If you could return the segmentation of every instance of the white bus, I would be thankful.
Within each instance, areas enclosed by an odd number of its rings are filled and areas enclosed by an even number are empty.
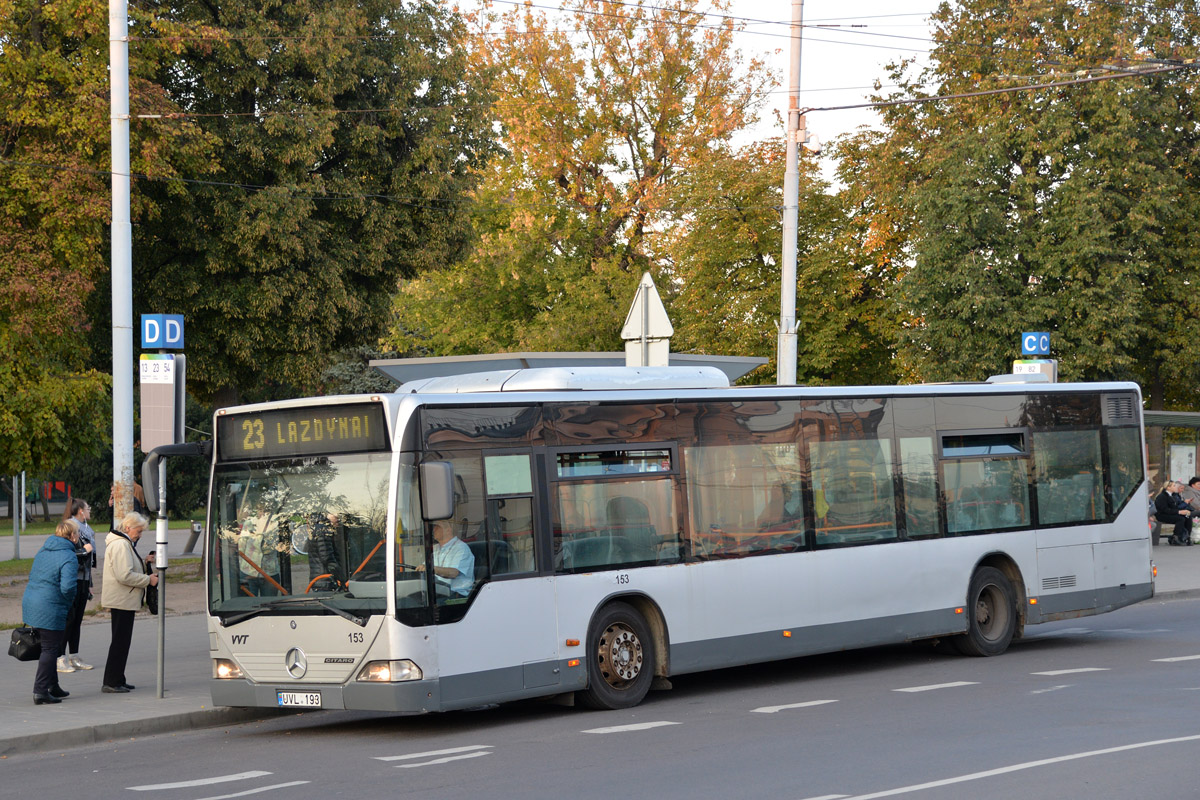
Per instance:
[[[218,414],[205,550],[214,704],[436,712],[531,697],[565,695],[597,708],[624,708],[640,702],[654,682],[696,671],[911,640],[952,637],[965,654],[1000,655],[1027,625],[1106,612],[1153,596],[1139,387],[1133,384],[994,383],[852,388],[730,387],[724,373],[712,368],[559,368],[514,370],[414,381],[390,395],[316,398],[222,409]]]

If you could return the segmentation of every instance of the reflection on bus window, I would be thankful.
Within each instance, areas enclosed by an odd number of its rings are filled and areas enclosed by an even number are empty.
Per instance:
[[[1050,525],[1096,521],[1104,517],[1103,478],[1099,430],[1037,432],[1033,434],[1033,444],[1039,520],[1039,525]]]
[[[863,439],[847,441],[817,441],[810,445],[817,547],[868,543],[898,539],[895,502],[891,470],[891,442],[883,439]]]
[[[248,611],[280,597],[307,595],[336,598],[337,605],[351,611],[377,613],[386,608],[386,593],[382,590],[386,566],[385,538],[390,456],[386,454],[327,456],[269,462],[218,465],[214,473],[211,516],[218,536],[209,554],[209,597],[213,613]],[[304,613],[332,613],[315,604]]]
[[[700,558],[723,558],[792,551],[805,547],[804,511],[798,448],[794,443],[756,445],[704,446],[684,449],[689,505],[693,520],[691,538],[692,552]]]

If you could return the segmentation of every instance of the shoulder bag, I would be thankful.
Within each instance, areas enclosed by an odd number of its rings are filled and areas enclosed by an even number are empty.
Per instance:
[[[39,659],[41,654],[41,649],[40,635],[37,629],[29,627],[18,627],[12,631],[10,646],[8,651],[9,655],[20,661],[31,661]]]

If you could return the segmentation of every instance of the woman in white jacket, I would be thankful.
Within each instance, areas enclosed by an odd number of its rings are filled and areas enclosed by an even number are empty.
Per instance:
[[[102,581],[101,604],[111,612],[111,642],[104,672],[102,693],[126,693],[135,688],[126,681],[125,671],[136,611],[140,608],[146,586],[157,586],[158,576],[145,574],[135,545],[148,525],[147,519],[139,513],[130,513],[123,518],[119,526],[111,531],[106,538]]]

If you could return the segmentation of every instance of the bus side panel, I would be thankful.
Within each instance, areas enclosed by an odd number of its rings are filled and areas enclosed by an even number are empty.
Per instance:
[[[495,702],[522,697],[555,694],[562,677],[559,661],[559,637],[555,610],[554,577],[537,577],[515,580],[493,581],[482,586],[462,621],[439,626],[438,633],[440,694],[443,708],[456,708],[484,701]]]

